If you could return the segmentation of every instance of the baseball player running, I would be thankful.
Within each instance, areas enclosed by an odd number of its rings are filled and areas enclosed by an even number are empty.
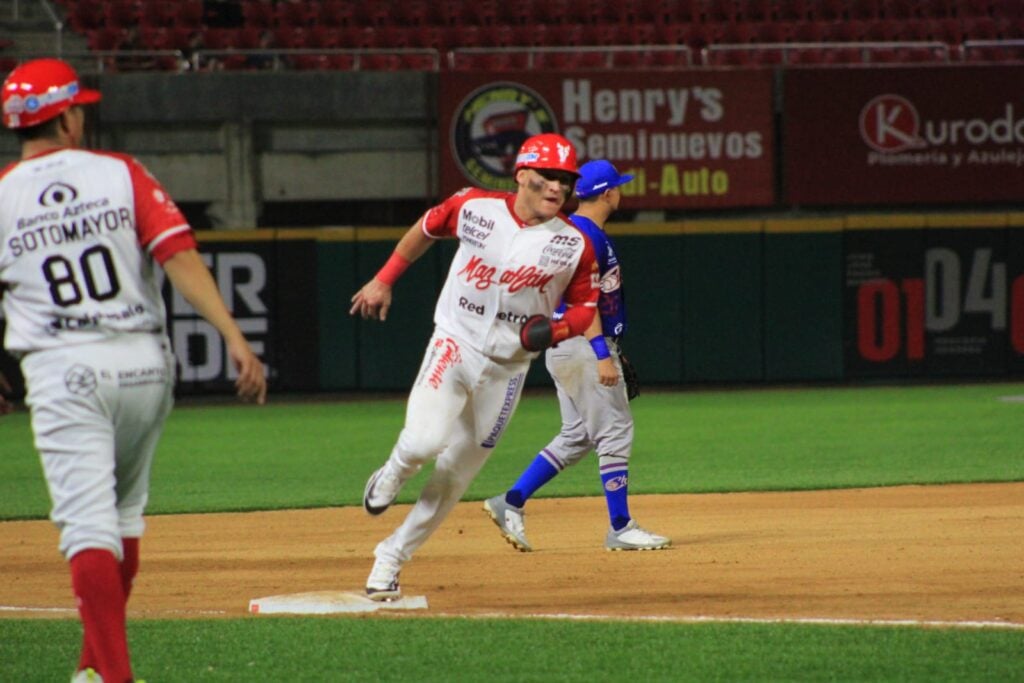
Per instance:
[[[571,143],[559,134],[540,134],[527,139],[520,148],[513,171],[518,188],[515,194],[466,188],[426,212],[401,239],[385,267],[353,297],[350,313],[384,320],[391,302],[392,286],[404,270],[441,237],[456,237],[460,242],[435,309],[435,329],[408,399],[405,424],[387,461],[369,479],[362,499],[367,513],[378,516],[392,504],[404,483],[433,458],[437,465],[414,506],[394,533],[375,546],[376,561],[366,583],[366,593],[375,600],[400,598],[399,571],[451,511],[499,441],[517,406],[530,361],[544,348],[587,330],[594,316],[598,293],[597,268],[591,244],[560,212],[577,179],[576,153]],[[563,298],[567,307],[560,321],[548,319]]]
[[[623,360],[618,343],[628,329],[620,264],[612,241],[604,231],[604,225],[621,201],[620,187],[634,178],[630,175],[620,175],[607,160],[593,160],[582,165],[575,192],[581,203],[570,219],[593,243],[600,271],[599,312],[582,337],[569,338],[546,352],[546,366],[555,382],[562,418],[562,430],[537,456],[509,491],[485,501],[484,508],[510,544],[524,552],[533,550],[525,534],[524,505],[532,495],[565,468],[578,462],[593,449],[597,451],[599,470],[611,523],[604,543],[608,550],[648,550],[668,547],[671,540],[641,528],[630,516],[627,497],[628,465],[632,445],[634,426],[622,374]]]
[[[174,287],[222,334],[238,373],[237,388],[241,398],[264,403],[266,391],[263,369],[222,300],[214,280],[198,254],[192,230],[170,197],[138,161],[127,155],[81,150],[85,115],[82,106],[100,101],[100,92],[81,87],[74,69],[59,59],[39,59],[16,66],[2,85],[3,126],[14,130],[21,142],[21,159],[0,171],[0,290],[6,288],[2,301],[7,327],[3,346],[18,359],[25,378],[33,432],[52,502],[51,518],[60,532],[59,548],[68,562],[85,638],[74,681],[95,680],[96,673],[108,683],[133,680],[125,630],[126,604],[138,566],[151,463],[163,423],[171,407],[175,364],[165,329],[165,309],[154,274],[153,261],[160,263]]]

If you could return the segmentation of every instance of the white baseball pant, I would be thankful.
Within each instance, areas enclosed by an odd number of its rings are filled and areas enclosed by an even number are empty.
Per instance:
[[[117,336],[106,341],[33,352],[22,358],[21,365],[26,382],[33,431],[52,502],[51,519],[60,531],[60,550],[67,560],[86,548],[106,548],[122,559],[122,537],[140,537],[144,529],[143,513],[148,497],[150,467],[163,424],[171,408],[175,363],[168,340],[161,335],[141,333]]]
[[[406,562],[437,528],[460,499],[500,439],[518,404],[530,361],[497,362],[443,330],[437,329],[431,339],[408,400],[405,425],[390,456],[392,463],[407,476],[411,476],[430,460],[436,458],[435,468],[416,502],[400,526],[376,547],[375,555],[400,564]]]

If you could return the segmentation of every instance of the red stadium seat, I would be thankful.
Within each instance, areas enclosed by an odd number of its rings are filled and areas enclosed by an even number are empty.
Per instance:
[[[966,17],[962,22],[965,38],[969,40],[993,40],[1001,38],[1000,29],[996,20],[990,17]]]
[[[440,27],[428,26],[421,29],[420,35],[424,37],[422,46],[443,50],[459,47],[478,47],[483,45],[484,30],[477,26],[462,26],[451,29]],[[436,31],[441,35],[436,46],[433,39],[429,38],[429,34],[424,34],[423,31]]]
[[[905,22],[893,20],[875,20],[863,22],[865,27],[863,34],[864,40],[875,42],[891,42],[911,39],[905,35]]]
[[[443,52],[451,47],[450,41],[452,36],[462,35],[479,37],[479,27],[460,27],[449,30],[436,26],[423,25],[410,29],[409,43],[412,47],[429,48]],[[470,28],[476,29],[476,31],[469,31]],[[469,46],[464,42],[463,46]]]
[[[202,38],[202,44],[205,49],[216,50],[235,49],[239,47],[239,33],[237,29],[223,28],[207,28],[203,31]]]
[[[101,27],[89,31],[86,35],[87,45],[90,50],[99,51],[112,51],[118,49],[123,43],[127,35],[125,29],[118,27]]]
[[[735,21],[737,17],[736,7],[732,2],[715,0],[703,0],[700,5],[700,20],[706,23],[725,23]]]
[[[279,26],[273,30],[273,42],[276,47],[287,49],[303,49],[309,47],[307,40],[308,35],[307,31],[304,27],[296,26]],[[235,44],[230,47],[237,47],[237,31],[234,36]]]
[[[499,9],[496,0],[474,0],[476,1],[466,3],[462,12],[459,18],[458,25],[470,25],[485,26],[492,25],[498,22]]]
[[[405,48],[410,46],[411,34],[416,30],[403,26],[390,25],[377,28],[377,44],[383,48]]]
[[[377,31],[374,27],[360,26],[356,26],[341,30],[342,40],[342,47],[349,48],[366,49],[378,47],[378,36]]]
[[[402,68],[415,71],[436,71],[439,67],[439,60],[433,55],[425,53],[411,53],[401,55],[401,60]]]
[[[576,22],[569,0],[534,0],[529,7],[526,23],[537,24],[563,24]]]
[[[749,23],[771,21],[774,7],[772,0],[737,0],[737,14],[739,20]]]
[[[776,21],[791,22],[799,22],[806,21],[811,18],[811,12],[808,7],[808,2],[813,0],[776,0],[774,8],[774,18]]]
[[[741,49],[730,49],[726,50],[710,50],[707,54],[706,64],[710,66],[747,66],[754,63],[754,57],[753,50]]]
[[[320,23],[332,26],[349,26],[355,24],[355,3],[350,0],[326,0],[321,5],[319,20]]]
[[[310,48],[326,48],[331,49],[341,47],[343,42],[342,31],[339,27],[318,24],[309,28],[307,36],[307,43]]]
[[[818,43],[828,41],[832,39],[831,24],[820,21],[806,21],[791,25],[790,37],[793,42],[804,43]]]
[[[754,30],[750,24],[739,22],[729,22],[725,23],[718,23],[710,25],[710,44],[736,44],[753,42],[755,38],[755,34]]]
[[[463,10],[463,4],[461,0],[436,0],[435,2],[431,2],[428,7],[429,11],[427,18],[428,23],[443,26],[458,26],[461,22]]]
[[[852,19],[867,20],[873,20],[882,18],[883,17],[881,0],[849,0],[848,9],[848,17]]]
[[[184,0],[178,4],[175,24],[179,26],[198,28],[203,27],[204,17],[204,8],[202,0]]]
[[[279,2],[275,4],[275,23],[279,26],[293,26],[304,27],[315,23],[318,19],[320,9],[319,3],[308,0],[302,0],[298,2]]]
[[[839,42],[857,42],[865,40],[869,25],[866,21],[847,21],[835,22],[831,24],[830,37],[832,41]]]
[[[421,26],[429,23],[430,9],[430,4],[425,0],[404,0],[393,5],[394,13],[392,17],[392,22],[406,26]]]
[[[990,16],[991,6],[991,0],[955,0],[955,14],[960,17],[977,17]]]
[[[388,0],[375,0],[373,1],[359,2],[354,5],[353,19],[356,24],[364,26],[383,26],[391,23],[392,3]]]
[[[67,15],[67,21],[70,28],[77,32],[83,33],[87,33],[92,30],[97,29],[104,25],[103,9],[101,3],[95,0],[79,0],[76,4],[71,7]]]
[[[862,49],[858,48],[824,48],[824,59],[823,63],[834,64],[848,64],[863,63],[864,59],[864,53]]]
[[[177,8],[174,4],[161,0],[147,0],[140,5],[139,14],[139,22],[140,26],[157,26],[168,27],[176,24]]]
[[[401,57],[397,54],[383,53],[385,54],[365,54],[360,56],[359,63],[359,69],[364,70],[398,71],[403,69],[403,63]]]
[[[848,5],[846,0],[820,0],[817,2],[811,2],[808,6],[812,13],[812,17],[816,19],[823,19],[829,21],[841,21],[848,18]]]
[[[760,43],[780,43],[785,42],[790,38],[789,25],[782,22],[777,22],[769,21],[751,24],[754,35],[754,41]]]
[[[109,0],[103,3],[104,9],[105,24],[110,27],[116,27],[127,28],[137,25],[139,21],[139,7],[135,0]]]
[[[618,44],[622,45],[643,46],[655,44],[657,32],[654,24],[644,23],[638,23],[634,24],[621,26],[618,35]]]

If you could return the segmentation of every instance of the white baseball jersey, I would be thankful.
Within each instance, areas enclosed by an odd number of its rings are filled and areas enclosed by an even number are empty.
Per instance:
[[[179,250],[196,247],[190,226],[162,187],[136,160],[128,155],[60,148],[13,164],[0,172],[0,279],[8,288],[2,300],[7,324],[5,347],[16,354],[102,340],[123,332],[163,332],[165,325],[164,304],[152,275],[154,257],[160,264]]]
[[[521,348],[519,328],[532,314],[551,315],[563,297],[567,305],[595,307],[599,289],[593,246],[562,214],[535,226],[524,225],[513,213],[514,194],[466,188],[430,210],[424,217],[422,229],[430,237],[454,236],[461,240],[435,310],[434,324],[470,344],[488,357],[509,361],[528,360],[538,355]]]

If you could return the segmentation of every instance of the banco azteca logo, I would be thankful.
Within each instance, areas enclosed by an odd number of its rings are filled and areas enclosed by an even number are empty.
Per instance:
[[[867,145],[876,151],[893,153],[924,147],[925,143],[920,135],[921,119],[915,106],[907,98],[894,94],[886,94],[874,98],[862,109],[859,119],[859,127],[862,138]]]
[[[74,200],[78,197],[78,191],[73,187],[65,183],[57,181],[52,183],[43,190],[39,197],[38,201],[40,205],[48,207],[62,205]]]
[[[506,82],[494,82],[475,90],[457,107],[453,118],[451,134],[452,153],[460,170],[473,185],[489,189],[514,190],[515,186],[513,171],[518,150],[526,139],[536,134],[557,132],[554,114],[550,106],[534,91],[518,83]]]

